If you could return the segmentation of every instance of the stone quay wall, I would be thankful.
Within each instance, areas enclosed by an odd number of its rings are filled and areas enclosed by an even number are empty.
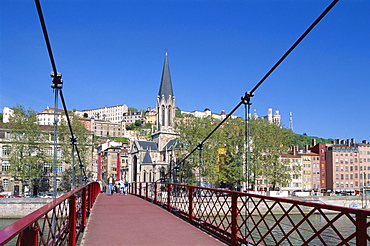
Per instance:
[[[52,201],[52,198],[0,198],[0,218],[6,218],[8,219],[13,218],[11,219],[21,218],[40,208],[44,206]]]

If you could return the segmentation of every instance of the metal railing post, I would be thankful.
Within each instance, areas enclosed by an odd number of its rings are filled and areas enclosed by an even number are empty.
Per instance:
[[[188,212],[189,214],[189,221],[192,222],[193,220],[193,202],[194,188],[192,187],[190,187],[188,193],[189,191],[188,198],[189,202],[188,206],[189,210]]]
[[[172,188],[171,184],[167,184],[167,208],[170,212],[171,207],[170,202],[171,204],[171,193],[172,189],[170,188]]]
[[[27,227],[23,232],[21,240],[21,246],[37,246],[38,244],[38,234],[39,228],[37,227]]]
[[[142,184],[140,181],[139,188],[139,196],[142,197]]]
[[[231,244],[233,245],[237,245],[238,239],[238,223],[237,225],[238,215],[237,200],[238,196],[236,194],[232,194],[231,199],[232,197],[231,217],[232,215],[231,222],[231,233],[232,231],[231,240]]]
[[[146,198],[144,199],[148,200],[148,182],[145,183],[146,187],[145,185],[146,193]]]
[[[87,212],[89,215],[92,205],[92,186],[93,185],[89,184],[88,188],[87,192],[88,191],[87,206]]]
[[[75,197],[74,195],[69,198],[69,237],[69,245],[71,246],[75,246],[76,244],[76,195]]]
[[[81,207],[82,211],[81,210],[82,214],[82,226],[84,227],[86,226],[87,216],[87,210],[89,210],[88,206],[87,205],[87,188],[83,188],[82,191],[82,209]]]
[[[365,213],[360,211],[356,213],[356,245],[367,245],[367,236],[368,238],[367,231],[368,228],[366,224],[367,218],[367,217]]]
[[[154,203],[157,204],[158,203],[157,196],[157,183],[156,182],[152,183],[154,184]]]

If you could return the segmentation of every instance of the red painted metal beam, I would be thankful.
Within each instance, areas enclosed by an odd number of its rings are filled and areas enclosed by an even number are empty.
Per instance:
[[[121,160],[120,156],[121,152],[119,151],[117,152],[117,156],[116,171],[116,180],[119,181],[120,181],[121,175],[120,168],[121,170]]]
[[[70,198],[69,196],[69,245],[71,246],[75,246],[76,244],[76,198],[73,194]]]
[[[97,176],[97,181],[101,181],[102,179],[102,156],[101,158],[102,152],[100,151],[98,152],[98,156],[97,171],[98,171]]]

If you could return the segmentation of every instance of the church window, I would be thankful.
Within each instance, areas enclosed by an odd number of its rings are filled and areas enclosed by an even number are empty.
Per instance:
[[[168,126],[171,126],[171,107],[169,107],[168,112]]]
[[[163,127],[165,124],[165,109],[163,105],[162,110],[162,123],[161,121]]]

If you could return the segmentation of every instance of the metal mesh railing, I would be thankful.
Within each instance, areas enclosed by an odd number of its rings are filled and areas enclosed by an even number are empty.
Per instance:
[[[138,195],[159,205],[232,245],[331,245],[370,245],[370,237],[368,231],[370,224],[370,211],[362,209],[357,209],[296,200],[285,198],[272,197],[240,192],[183,185],[164,183],[134,183],[133,185],[140,188],[134,189],[132,193]]]
[[[0,231],[0,245],[4,245],[12,240],[12,245],[76,245],[78,238],[85,228],[87,217],[97,196],[100,192],[100,183],[94,182],[79,187],[74,190],[67,193],[48,204],[17,221]]]

